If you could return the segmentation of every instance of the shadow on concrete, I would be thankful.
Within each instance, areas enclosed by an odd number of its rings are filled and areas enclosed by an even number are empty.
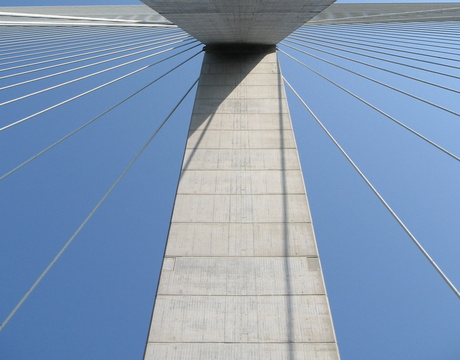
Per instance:
[[[202,141],[204,136],[209,129],[215,117],[219,107],[262,59],[267,53],[276,51],[275,46],[267,45],[208,45],[205,49],[206,52],[203,61],[198,88],[189,131],[189,138],[198,130],[202,131],[196,143],[196,145],[185,160],[181,171],[187,170]],[[218,86],[220,91],[214,94],[210,94],[204,87]],[[229,130],[233,129],[229,125]]]
[[[201,132],[193,147],[188,149],[182,168],[182,173],[188,169],[201,144],[206,133],[213,129],[213,122],[220,121],[218,111],[220,106],[263,58],[269,53],[277,51],[274,46],[249,46],[239,45],[237,46],[207,46],[201,72],[200,79],[189,131],[189,138],[197,132]],[[286,341],[288,348],[288,360],[296,360],[295,347],[295,335],[293,313],[291,274],[289,259],[290,254],[289,213],[288,203],[287,172],[284,133],[292,129],[285,129],[287,114],[283,113],[284,109],[283,99],[285,99],[280,71],[278,77],[278,101],[279,116],[280,142],[279,147],[280,151],[281,191],[283,198],[281,212],[282,212],[283,230],[282,236],[283,246],[286,304],[285,325],[287,330]],[[230,130],[234,130],[234,125],[230,123],[223,128]],[[238,114],[233,114],[233,120],[229,117],[228,121],[236,122]],[[212,93],[212,86],[216,92]]]
[[[280,148],[281,155],[280,159],[281,177],[281,188],[283,196],[283,206],[282,210],[283,214],[283,228],[284,260],[286,305],[286,317],[287,339],[289,350],[289,360],[296,360],[295,349],[294,345],[295,339],[293,317],[293,312],[294,312],[292,300],[292,278],[289,260],[290,252],[290,242],[289,225],[289,215],[288,200],[287,196],[288,192],[287,183],[287,170],[284,151],[286,149],[284,137],[284,122],[283,103],[284,95],[282,86],[283,82],[280,69],[278,63],[278,104],[279,114]]]

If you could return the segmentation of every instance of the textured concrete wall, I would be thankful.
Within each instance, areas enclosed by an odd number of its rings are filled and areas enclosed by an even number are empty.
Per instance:
[[[339,359],[326,296],[299,162],[287,104],[274,48],[268,47],[261,53],[234,56],[210,50],[204,60],[178,192],[146,352],[146,359],[313,359],[330,360]]]
[[[141,0],[156,11],[205,44],[240,43],[265,44],[276,44],[316,15],[332,4],[336,0],[270,0],[266,1],[254,0],[167,0]]]

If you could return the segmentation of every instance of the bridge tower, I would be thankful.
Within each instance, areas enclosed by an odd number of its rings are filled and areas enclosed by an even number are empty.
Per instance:
[[[202,67],[160,281],[155,304],[145,359],[338,359],[338,353],[299,161],[275,45],[333,2],[329,0],[271,2],[262,4],[257,1],[206,1],[199,5],[185,1],[143,1],[207,46]]]

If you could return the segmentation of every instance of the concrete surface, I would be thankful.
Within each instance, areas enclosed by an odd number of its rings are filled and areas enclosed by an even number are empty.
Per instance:
[[[168,241],[146,352],[145,359],[256,359],[297,360],[310,359],[335,360],[339,358],[309,211],[307,199],[284,90],[274,47],[270,46],[252,52],[246,48],[240,56],[237,48],[219,51],[209,46],[204,59]]]
[[[332,4],[336,0],[285,0],[281,1],[275,0],[266,1],[252,0],[202,0],[198,1],[182,0],[141,0],[147,5],[205,44],[239,43],[258,44],[276,44],[316,15]]]

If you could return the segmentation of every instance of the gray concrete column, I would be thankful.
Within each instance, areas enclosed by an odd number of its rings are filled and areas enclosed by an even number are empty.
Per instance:
[[[203,64],[168,241],[148,342],[145,359],[291,359],[308,359],[335,360],[339,358],[325,290],[296,146],[274,46],[246,47],[208,47]]]

